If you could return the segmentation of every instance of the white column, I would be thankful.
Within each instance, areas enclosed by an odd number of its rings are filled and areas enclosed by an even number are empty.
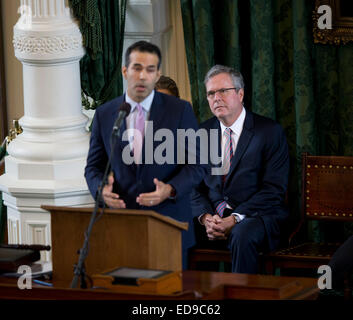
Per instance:
[[[39,207],[43,205],[82,206],[93,206],[93,200],[89,193],[84,177],[84,170],[89,142],[89,135],[85,129],[87,119],[82,113],[79,61],[84,54],[81,34],[78,26],[71,16],[64,0],[21,0],[19,11],[21,15],[14,29],[13,43],[16,57],[23,63],[24,107],[24,116],[19,120],[24,132],[10,143],[5,163],[5,174],[0,177],[0,189],[3,193],[4,202],[8,209],[8,231],[10,243],[43,244],[50,244],[50,214]],[[50,255],[41,257],[50,262]]]

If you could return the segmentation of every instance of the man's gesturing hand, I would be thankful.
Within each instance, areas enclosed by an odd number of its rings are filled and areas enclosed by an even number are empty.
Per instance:
[[[148,193],[143,193],[138,196],[136,200],[137,203],[144,206],[155,206],[159,204],[168,198],[171,194],[172,190],[172,186],[161,181],[160,181],[156,178],[155,177],[153,181],[156,186],[156,190],[152,192]]]
[[[114,178],[112,174],[111,173],[108,177],[108,184],[104,186],[102,193],[104,201],[110,208],[117,209],[122,208],[126,208],[126,204],[125,204],[124,200],[120,199],[118,194],[112,192],[113,188]]]

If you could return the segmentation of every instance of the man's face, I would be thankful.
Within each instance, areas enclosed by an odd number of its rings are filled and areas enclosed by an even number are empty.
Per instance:
[[[244,96],[244,90],[242,89],[236,90],[233,89],[222,92],[217,92],[213,95],[207,97],[211,111],[225,126],[231,126],[239,116],[242,110],[242,104]],[[221,89],[235,88],[230,75],[226,73],[221,73],[211,78],[210,78],[206,84],[207,93],[214,92]]]
[[[158,64],[159,60],[157,55],[149,52],[132,51],[130,55],[130,63],[128,67],[122,66],[122,73],[124,77],[127,81],[127,91],[130,98],[137,102],[141,102],[143,100],[151,93],[154,88],[156,83],[159,79],[160,75],[160,71],[158,69]]]

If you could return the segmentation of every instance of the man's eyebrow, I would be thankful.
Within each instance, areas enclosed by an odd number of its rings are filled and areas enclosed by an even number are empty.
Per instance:
[[[139,63],[135,63],[134,62],[133,67],[143,67],[143,65]],[[157,65],[149,65],[147,66],[145,67],[147,68],[157,68]]]

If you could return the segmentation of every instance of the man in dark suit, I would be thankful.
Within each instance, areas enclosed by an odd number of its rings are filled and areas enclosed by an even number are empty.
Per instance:
[[[205,78],[205,83],[209,105],[212,112],[215,116],[199,126],[209,131],[217,130],[219,137],[219,143],[217,148],[210,146],[210,153],[218,153],[222,158],[222,168],[216,168],[209,165],[208,172],[202,183],[195,190],[192,197],[193,214],[198,217],[199,221],[205,228],[209,240],[227,240],[232,256],[232,272],[247,273],[258,273],[258,253],[267,249],[271,250],[275,249],[279,242],[280,226],[287,217],[288,213],[284,206],[284,201],[287,185],[289,166],[289,159],[287,143],[284,133],[280,125],[270,119],[255,114],[243,108],[244,90],[244,83],[241,74],[230,68],[223,66],[217,65],[210,69]],[[222,169],[217,173],[215,169]]]
[[[111,139],[113,126],[119,112],[119,108],[124,101],[131,105],[131,111],[121,127],[122,136],[117,142],[114,150],[111,168],[113,173],[109,176],[107,185],[104,186],[102,193],[104,201],[110,208],[151,209],[180,221],[192,222],[192,216],[190,202],[190,193],[193,187],[199,184],[205,173],[203,166],[177,161],[177,129],[198,129],[198,125],[190,104],[178,98],[155,91],[155,85],[160,76],[161,54],[158,47],[145,41],[139,41],[128,48],[125,55],[125,65],[122,69],[122,73],[127,82],[127,89],[124,95],[102,105],[96,111],[92,127],[92,131],[85,175],[91,194],[96,197],[98,188],[103,176],[105,166],[111,153]],[[193,226],[190,222],[188,231],[182,234],[183,244],[183,266],[185,267],[187,249],[194,244]],[[158,135],[159,131],[159,138],[149,139]],[[184,152],[188,152],[186,143]]]

